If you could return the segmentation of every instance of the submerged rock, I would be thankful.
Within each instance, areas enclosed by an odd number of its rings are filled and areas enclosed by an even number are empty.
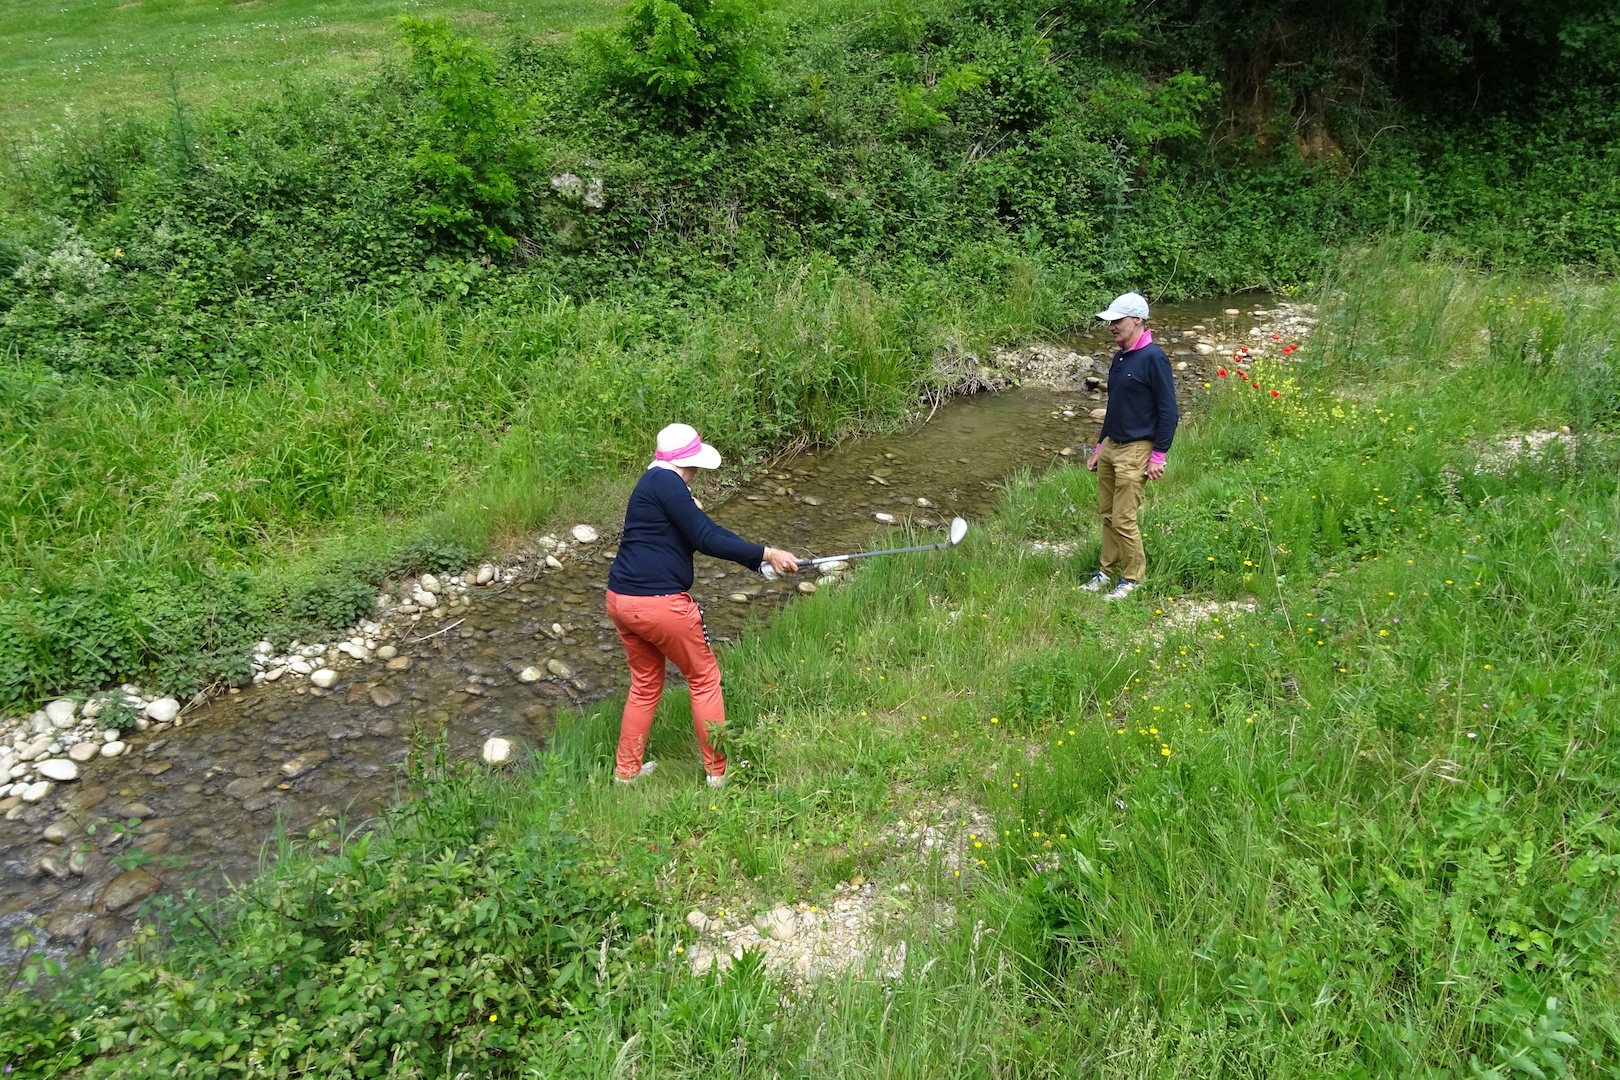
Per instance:
[[[299,755],[280,765],[280,772],[289,779],[294,779],[303,775],[316,768],[331,758],[331,754],[323,751],[310,751]]]
[[[159,880],[143,870],[133,869],[124,872],[102,886],[96,896],[96,906],[103,911],[116,911],[140,902],[155,893],[160,885]]]

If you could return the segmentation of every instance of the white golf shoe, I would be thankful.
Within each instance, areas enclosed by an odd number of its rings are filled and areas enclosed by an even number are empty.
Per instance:
[[[1095,593],[1103,591],[1108,588],[1111,580],[1108,574],[1099,570],[1086,582],[1078,587],[1081,590]]]
[[[1113,601],[1125,598],[1138,587],[1140,583],[1121,578],[1112,590],[1104,596],[1104,601]]]
[[[627,779],[614,775],[614,782],[620,784],[633,784],[638,780],[651,774],[659,767],[657,761],[648,761],[643,763],[636,777]]]

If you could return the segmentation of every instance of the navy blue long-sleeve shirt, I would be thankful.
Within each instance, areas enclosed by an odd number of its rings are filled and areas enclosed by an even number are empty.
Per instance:
[[[1108,400],[1100,438],[1110,438],[1117,444],[1152,438],[1152,450],[1164,454],[1170,449],[1179,420],[1175,386],[1168,357],[1158,345],[1150,342],[1136,349],[1116,351],[1111,364],[1108,379]]]
[[[714,522],[697,506],[685,481],[672,470],[657,467],[648,469],[634,489],[628,502],[621,542],[608,576],[608,589],[627,596],[657,596],[688,592],[694,581],[693,555],[695,551],[741,564],[756,571],[764,558],[764,546],[750,543]]]

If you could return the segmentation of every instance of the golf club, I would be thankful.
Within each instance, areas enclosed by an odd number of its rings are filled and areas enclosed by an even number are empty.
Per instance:
[[[958,545],[968,532],[968,524],[961,516],[952,519],[948,542],[842,555],[827,556],[798,561],[801,570],[807,567],[818,567],[833,563],[886,555],[946,549]],[[775,580],[778,575],[769,563],[761,563],[761,573],[769,580]]]

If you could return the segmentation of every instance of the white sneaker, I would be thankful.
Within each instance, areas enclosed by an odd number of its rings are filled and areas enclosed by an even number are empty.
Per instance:
[[[633,784],[638,780],[651,774],[659,767],[657,761],[648,761],[643,763],[637,776],[629,779],[621,778],[615,774],[614,778],[614,782],[620,784]]]
[[[1104,601],[1113,601],[1123,599],[1138,587],[1140,583],[1121,578],[1113,590],[1104,596]]]
[[[1100,592],[1108,588],[1111,579],[1107,573],[1099,570],[1086,582],[1078,587],[1081,590],[1095,593]]]
[[[723,788],[726,784],[726,774],[720,774],[718,775],[707,775],[706,780],[707,786],[712,789],[716,789]]]

